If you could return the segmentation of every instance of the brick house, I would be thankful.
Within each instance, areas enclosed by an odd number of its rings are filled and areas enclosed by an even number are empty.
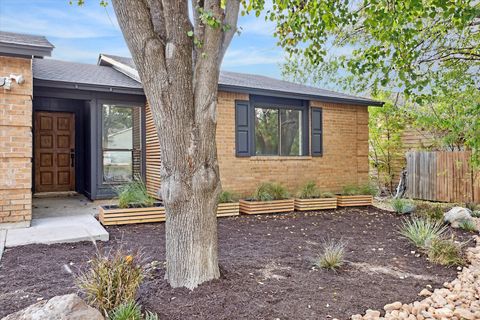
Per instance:
[[[115,194],[112,186],[124,183],[135,176],[143,177],[150,193],[156,195],[160,182],[159,175],[160,167],[159,148],[151,114],[133,61],[129,58],[100,54],[98,64],[94,65],[48,59],[54,47],[45,37],[4,32],[0,32],[0,87],[0,149],[2,174],[0,180],[0,227],[28,226],[31,220],[32,194],[42,193],[75,192],[82,193],[92,200],[110,198]],[[343,185],[361,183],[368,181],[368,106],[382,105],[376,101],[256,75],[222,72],[219,83],[217,135],[218,155],[223,188],[243,195],[250,194],[262,181],[278,181],[293,191],[309,180],[314,180],[323,190],[338,191]]]

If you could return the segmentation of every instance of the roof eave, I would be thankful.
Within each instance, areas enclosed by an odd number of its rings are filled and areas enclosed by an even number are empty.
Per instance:
[[[134,88],[114,86],[109,86],[93,84],[78,83],[74,82],[59,81],[40,79],[34,79],[33,84],[37,87],[42,87],[62,89],[70,89],[88,91],[103,92],[116,93],[129,94],[140,95],[144,95],[144,92],[142,88]]]
[[[49,47],[43,46],[37,46],[20,44],[10,43],[0,43],[0,53],[14,56],[33,57],[40,57],[51,56],[52,51],[54,46]]]
[[[336,97],[331,97],[319,95],[297,93],[293,92],[254,88],[242,86],[227,85],[223,84],[218,84],[218,90],[250,94],[262,95],[285,98],[294,98],[306,100],[314,100],[322,102],[331,103],[343,103],[355,105],[368,106],[383,106],[384,102],[372,100],[353,99]]]

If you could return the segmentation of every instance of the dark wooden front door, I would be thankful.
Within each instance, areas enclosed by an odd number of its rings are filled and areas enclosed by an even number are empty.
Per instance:
[[[34,153],[35,175],[35,192],[48,192],[71,191],[75,191],[75,169],[74,165],[75,147],[75,119],[73,113],[53,112],[35,112]]]

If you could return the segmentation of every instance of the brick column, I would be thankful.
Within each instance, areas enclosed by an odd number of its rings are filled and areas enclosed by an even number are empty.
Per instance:
[[[32,156],[33,150],[32,145],[32,99],[33,93],[32,60],[27,58],[0,57],[0,76],[7,76],[11,74],[22,74],[25,80],[23,84],[12,83],[10,91],[0,87],[0,228],[23,227],[29,227],[32,215]]]

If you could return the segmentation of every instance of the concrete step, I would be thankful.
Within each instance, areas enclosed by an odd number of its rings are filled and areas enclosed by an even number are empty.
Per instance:
[[[41,244],[68,243],[84,241],[109,241],[109,234],[97,220],[90,214],[82,214],[63,217],[52,217],[33,219],[30,228],[14,229],[6,230],[6,236],[5,247],[12,247],[33,244]]]

